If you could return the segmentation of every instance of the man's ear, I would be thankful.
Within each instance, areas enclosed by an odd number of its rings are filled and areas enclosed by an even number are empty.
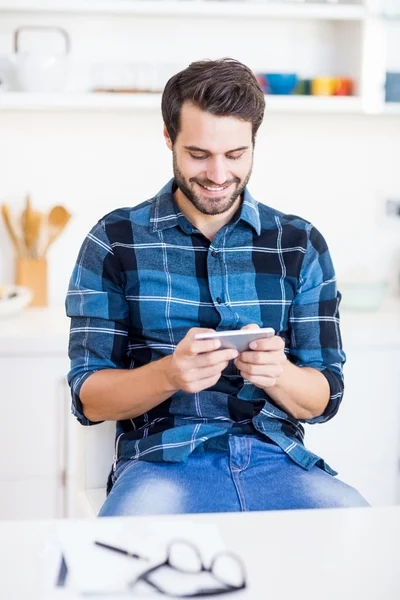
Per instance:
[[[169,135],[165,123],[163,129],[163,134],[168,148],[169,148],[172,152],[173,146],[171,139]]]

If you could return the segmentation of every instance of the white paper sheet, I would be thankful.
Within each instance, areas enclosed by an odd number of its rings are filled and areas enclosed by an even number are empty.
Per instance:
[[[166,548],[171,541],[179,539],[188,541],[197,547],[205,565],[209,564],[216,552],[225,549],[216,525],[200,524],[185,520],[175,521],[146,518],[142,520],[129,521],[125,520],[105,519],[85,523],[65,522],[59,527],[58,536],[59,547],[65,558],[68,569],[67,588],[72,591],[81,594],[90,594],[93,599],[107,594],[107,598],[125,596],[129,584],[139,573],[153,565],[162,562],[166,556]],[[211,576],[205,573],[194,577],[186,576],[181,577],[175,572],[167,569],[157,573],[155,580],[172,592],[187,592],[195,588],[198,583],[202,587],[215,586],[215,582]],[[139,560],[109,551],[94,544],[95,540],[126,549],[149,558],[148,561]],[[153,596],[155,592],[147,584],[140,583],[135,588],[134,598]]]

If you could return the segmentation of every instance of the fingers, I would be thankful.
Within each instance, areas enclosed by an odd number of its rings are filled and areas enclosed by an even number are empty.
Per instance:
[[[196,371],[196,380],[202,380],[207,379],[218,376],[218,380],[222,372],[228,365],[230,361],[225,361],[214,366],[208,367],[203,368]]]
[[[194,338],[196,334],[201,333],[215,333],[214,329],[200,328],[191,328],[183,339],[178,346],[187,356],[195,356],[202,353],[212,352],[221,347],[221,342],[218,340],[211,339],[209,340],[195,340]]]
[[[187,385],[185,391],[192,393],[196,393],[212,387],[217,383],[220,378],[220,373],[216,374],[218,375],[203,379],[194,381]]]
[[[222,371],[227,367],[230,361],[238,357],[238,351],[233,349],[227,349],[215,350],[220,346],[220,342],[215,340],[194,340],[194,336],[199,332],[214,331],[196,328],[193,328],[177,346],[172,356],[168,377],[174,388],[182,390],[191,393],[197,392],[208,388],[216,383],[220,379]]]
[[[243,378],[250,380],[250,378],[258,377],[270,377],[275,378],[279,377],[283,374],[284,368],[282,364],[259,364],[259,365],[247,363],[243,363],[238,359],[235,363]]]
[[[205,340],[194,340],[196,333],[215,332],[211,329],[199,328],[192,328],[177,347],[175,352],[177,371],[177,377],[180,382],[179,387],[185,391],[196,392],[211,387],[216,384],[222,373],[232,359],[243,378],[262,388],[274,386],[278,378],[282,375],[286,358],[284,351],[284,340],[279,336],[275,336],[258,340],[250,344],[253,349],[239,354],[235,349],[220,349],[221,342],[215,339]],[[260,329],[258,324],[249,324],[241,329],[254,330]]]
[[[257,350],[252,350],[241,353],[239,357],[234,362],[242,377],[260,388],[265,388],[275,386],[277,379],[284,373],[284,365],[287,361],[284,351],[284,340],[278,336],[270,338],[261,339],[251,343],[251,347],[256,346]]]
[[[220,364],[223,362],[228,362],[238,357],[239,354],[237,350],[233,349],[223,349],[203,354],[201,354],[196,357],[195,364],[197,368],[203,368],[212,366]]]
[[[280,336],[276,335],[268,338],[264,338],[251,342],[250,347],[252,350],[265,351],[280,351],[284,349],[285,345],[284,340]]]
[[[222,371],[229,365],[228,361],[226,361],[213,366],[200,369],[193,369],[189,371],[186,371],[182,374],[181,385],[180,389],[190,393],[194,393],[208,388],[216,384],[220,378]]]
[[[233,349],[227,349],[215,350],[214,341],[204,341],[192,342],[187,346],[177,347],[176,353],[181,359],[190,361],[190,365],[197,368],[201,368],[216,365],[223,362],[232,360],[238,357],[239,354],[237,350]],[[221,344],[218,340],[218,346]]]
[[[242,363],[257,364],[261,365],[274,364],[281,364],[286,361],[286,357],[284,353],[280,351],[248,351],[240,354],[239,359]]]

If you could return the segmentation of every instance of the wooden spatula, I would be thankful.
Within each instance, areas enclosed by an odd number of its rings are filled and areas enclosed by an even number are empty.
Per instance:
[[[21,223],[25,245],[27,250],[28,257],[37,259],[39,251],[38,247],[42,229],[43,215],[42,213],[33,209],[30,197],[28,194],[25,200],[25,208],[21,215]]]

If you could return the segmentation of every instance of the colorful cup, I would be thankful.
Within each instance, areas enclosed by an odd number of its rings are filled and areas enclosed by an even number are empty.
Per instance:
[[[296,73],[265,73],[264,75],[267,85],[267,93],[275,95],[289,95],[293,93],[296,87],[298,79]]]
[[[334,95],[336,87],[336,79],[332,77],[320,77],[312,79],[311,84],[311,94],[317,96],[330,96]]]
[[[262,73],[256,73],[255,75],[258,82],[260,86],[264,93],[267,93],[268,86],[265,77]]]
[[[345,77],[339,77],[335,78],[335,90],[334,95],[339,96],[351,96],[353,93],[353,83],[352,79]]]
[[[309,79],[299,79],[293,94],[300,95],[310,95],[311,93],[311,80]]]

